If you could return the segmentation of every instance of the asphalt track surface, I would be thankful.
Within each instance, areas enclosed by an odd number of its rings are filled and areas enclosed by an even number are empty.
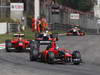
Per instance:
[[[27,53],[19,53],[13,52],[9,53],[5,52],[5,50],[4,49],[0,50],[0,75],[100,75],[100,35],[89,35],[87,36],[80,37],[76,36],[61,36],[59,42],[60,46],[64,47],[65,48],[73,50],[78,50],[76,49],[80,50],[80,51],[82,55],[83,63],[80,65],[64,64],[56,64],[52,65],[44,63],[36,62],[30,62],[29,59],[29,54]]]

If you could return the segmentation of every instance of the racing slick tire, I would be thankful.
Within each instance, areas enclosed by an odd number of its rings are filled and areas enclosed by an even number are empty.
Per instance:
[[[78,36],[77,32],[73,32],[73,36]]]
[[[32,42],[34,41],[30,41],[30,61],[36,61],[38,57],[39,53],[39,52],[36,41]]]
[[[45,55],[43,54],[41,54],[41,59],[40,57],[41,61],[41,62],[45,62],[46,60],[45,59]]]
[[[47,60],[48,64],[54,64],[55,63],[54,59],[55,61],[55,56],[53,52],[48,52],[48,55]]]
[[[30,53],[30,61],[36,61],[38,58],[38,51],[34,49],[35,50],[31,50]]]
[[[81,56],[80,52],[76,50],[77,51],[73,51],[72,56],[72,61],[74,65],[79,65],[81,62]]]
[[[7,52],[11,52],[11,49],[10,49],[12,46],[11,40],[6,40],[5,42],[6,46],[5,44],[6,49],[5,47],[6,51]]]
[[[82,32],[80,36],[85,36],[85,32]]]

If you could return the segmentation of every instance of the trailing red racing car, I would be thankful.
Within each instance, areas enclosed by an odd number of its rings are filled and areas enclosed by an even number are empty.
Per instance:
[[[47,47],[45,50],[39,53],[37,49],[38,48],[35,48],[31,50],[30,51],[30,61],[35,61],[40,58],[40,59],[42,62],[46,62],[50,64],[53,64],[57,62],[70,63],[74,63],[72,64],[79,65],[81,62],[81,55],[79,51],[77,50],[72,52],[69,50],[62,48],[58,48],[56,44],[56,41],[53,40]]]
[[[81,30],[79,29],[81,28],[75,27],[67,31],[67,36],[84,36],[85,34],[86,33]]]
[[[58,39],[58,34],[57,33],[53,33],[47,31],[40,33],[36,33],[35,36],[35,41],[39,42],[37,43],[41,45],[44,44],[42,45],[46,44],[49,44],[52,40],[52,39],[56,38],[57,41]]]
[[[6,40],[5,43],[6,46],[5,47],[7,52],[10,52],[14,49],[18,51],[20,51],[25,50],[29,48],[33,48],[33,41],[29,41],[25,39],[24,38],[24,34],[19,34],[21,33],[17,34],[14,34],[14,36],[12,40]]]

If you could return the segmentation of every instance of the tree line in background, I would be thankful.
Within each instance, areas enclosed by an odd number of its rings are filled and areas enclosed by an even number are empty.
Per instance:
[[[63,4],[61,5],[67,6],[74,9],[85,12],[91,11],[96,3],[98,1],[96,0],[56,0],[59,4]]]

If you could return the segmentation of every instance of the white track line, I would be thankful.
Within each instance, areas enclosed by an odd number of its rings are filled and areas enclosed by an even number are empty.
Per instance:
[[[1,43],[0,45],[0,49],[5,49],[5,43]]]

